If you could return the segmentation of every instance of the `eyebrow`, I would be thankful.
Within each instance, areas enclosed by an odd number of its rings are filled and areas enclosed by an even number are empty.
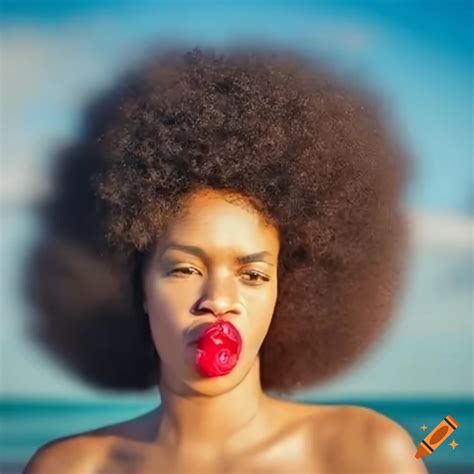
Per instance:
[[[185,245],[174,242],[171,242],[165,249],[163,253],[169,250],[177,250],[194,255],[204,260],[208,257],[202,248],[190,245]],[[244,264],[253,262],[262,261],[270,265],[274,266],[275,265],[265,260],[265,257],[271,257],[271,253],[267,251],[262,251],[254,253],[244,256],[240,256],[236,257],[236,262],[240,264]]]

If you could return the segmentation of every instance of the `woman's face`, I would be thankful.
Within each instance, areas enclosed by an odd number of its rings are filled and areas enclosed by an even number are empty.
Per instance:
[[[166,233],[158,243],[144,276],[144,308],[149,317],[153,340],[161,361],[162,379],[179,391],[191,391],[209,394],[227,390],[241,381],[256,362],[258,353],[269,327],[277,298],[277,266],[279,247],[278,233],[274,227],[265,224],[259,214],[241,205],[227,202],[219,191],[204,192],[200,191],[188,198],[186,212],[171,222]],[[217,377],[205,378],[197,372],[194,366],[195,347],[189,344],[199,332],[204,323],[213,323],[220,319],[230,321],[238,330],[242,338],[242,349],[237,364],[229,374]]]

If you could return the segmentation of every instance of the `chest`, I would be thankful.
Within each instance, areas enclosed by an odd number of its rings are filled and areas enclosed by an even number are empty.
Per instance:
[[[314,452],[308,439],[304,433],[293,432],[290,436],[282,436],[267,440],[251,449],[235,455],[222,455],[219,445],[214,448],[207,447],[199,451],[179,450],[172,452],[161,449],[143,449],[124,444],[116,447],[108,458],[102,472],[107,473],[125,472],[129,474],[155,474],[159,473],[194,474],[225,474],[296,473],[300,474],[322,472],[317,468]]]
[[[192,474],[281,474],[285,473],[312,474],[337,474],[353,472],[356,466],[359,472],[370,472],[369,466],[371,457],[364,448],[364,435],[359,431],[353,431],[347,415],[343,420],[333,416],[326,418],[307,417],[308,422],[286,423],[283,428],[266,434],[240,447],[234,448],[233,454],[221,454],[227,451],[220,445],[210,445],[199,447],[192,445],[187,448],[168,450],[158,444],[150,445],[126,442],[123,438],[107,450],[104,469],[97,471],[102,473],[153,474],[161,473]]]
[[[122,444],[110,451],[90,473],[111,474],[171,474],[294,474],[336,474],[358,472],[374,472],[367,463],[367,458],[359,453],[349,456],[337,446],[317,446],[310,449],[307,444],[293,440],[292,442],[280,443],[240,456],[220,457],[209,452],[204,456],[198,456],[180,452],[178,456],[169,453],[157,451],[151,452]]]
[[[150,458],[138,473],[141,474],[169,473],[186,474],[260,474],[264,473],[269,474],[289,473],[314,474],[316,466],[314,461],[306,450],[294,449],[283,449],[279,452],[265,451],[237,457],[231,457],[207,456],[202,459],[184,454],[178,458],[158,457]]]

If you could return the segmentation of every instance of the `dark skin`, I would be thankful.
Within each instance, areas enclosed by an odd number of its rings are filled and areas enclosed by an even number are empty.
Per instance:
[[[157,245],[144,274],[144,308],[149,317],[154,342],[161,360],[160,391],[162,402],[159,408],[132,420],[52,442],[40,449],[27,466],[26,474],[81,473],[210,473],[250,473],[254,472],[331,473],[371,472],[384,473],[427,473],[423,462],[414,458],[416,449],[408,433],[392,420],[369,409],[349,406],[307,405],[272,398],[262,391],[258,351],[268,331],[277,297],[277,262],[280,245],[277,231],[248,207],[230,203],[220,192],[199,192],[190,197],[186,208],[188,212],[171,222],[166,233]],[[193,365],[193,352],[187,343],[189,331],[201,322],[211,322],[220,318],[231,321],[242,335],[243,347],[237,366],[226,376],[206,378],[198,374]],[[203,251],[199,256],[171,247],[171,243],[196,247]],[[251,262],[238,262],[235,258],[264,251],[268,253]]]

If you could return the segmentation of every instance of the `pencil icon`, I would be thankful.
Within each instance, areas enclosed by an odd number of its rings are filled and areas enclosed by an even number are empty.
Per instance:
[[[458,428],[459,424],[452,416],[448,415],[419,443],[418,449],[415,458],[421,458],[430,455]]]

